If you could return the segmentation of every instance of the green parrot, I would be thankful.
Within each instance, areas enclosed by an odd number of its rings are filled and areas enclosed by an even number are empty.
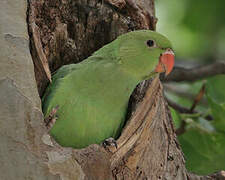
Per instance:
[[[53,109],[56,113],[57,119],[50,130],[50,135],[61,145],[65,147],[83,148],[91,144],[98,144],[111,137],[115,139],[119,136],[125,123],[125,119],[128,105],[129,98],[137,84],[156,75],[158,73],[164,72],[167,74],[171,72],[174,64],[174,56],[171,44],[169,40],[159,33],[148,30],[140,30],[127,33],[120,36],[115,40],[101,48],[92,55],[80,63],[67,65],[63,66],[53,75],[52,82],[47,89],[42,99],[43,105],[43,111],[45,118],[51,115]]]

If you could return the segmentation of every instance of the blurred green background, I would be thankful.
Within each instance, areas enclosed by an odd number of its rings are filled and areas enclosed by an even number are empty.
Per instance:
[[[174,47],[176,51],[176,55],[180,58],[189,59],[194,59],[211,61],[214,59],[224,59],[225,55],[225,50],[224,52],[225,44],[225,1],[221,0],[207,0],[209,1],[201,0],[172,0],[168,1],[156,0],[156,15],[158,18],[157,31],[162,33],[168,36],[173,43]]]
[[[225,75],[219,75],[205,79],[199,80],[196,82],[177,82],[164,83],[166,98],[186,108],[190,108],[194,101],[194,99],[203,85],[206,84],[206,91],[202,99],[195,109],[198,113],[190,114],[183,114],[179,112],[171,107],[172,114],[176,128],[180,128],[182,122],[185,122],[185,131],[178,136],[182,148],[185,155],[186,163],[188,170],[198,174],[206,174],[225,169]],[[209,64],[218,61],[225,61],[225,1],[221,0],[196,0],[169,0],[171,1],[156,0],[156,15],[158,21],[156,30],[165,35],[171,40],[176,54],[176,65],[188,68],[204,64]],[[214,120],[209,120],[205,117],[208,115],[212,116]]]

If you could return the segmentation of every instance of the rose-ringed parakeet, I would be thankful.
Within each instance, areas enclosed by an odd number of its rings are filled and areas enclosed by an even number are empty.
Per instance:
[[[174,56],[170,41],[165,37],[158,33],[148,30],[140,30],[127,33],[118,37],[117,39],[101,48],[92,55],[80,63],[67,65],[60,68],[53,76],[52,82],[47,89],[43,97],[43,110],[45,117],[48,117],[52,111],[57,109],[56,115],[57,119],[50,131],[50,133],[59,144],[66,147],[82,148],[95,143],[100,143],[110,137],[117,138],[120,134],[124,125],[129,98],[132,92],[138,83],[164,71],[167,75],[172,69],[174,64]]]

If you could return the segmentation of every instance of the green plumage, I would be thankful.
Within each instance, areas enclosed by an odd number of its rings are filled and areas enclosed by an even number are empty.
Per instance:
[[[110,137],[117,138],[120,134],[125,122],[127,107],[130,95],[137,84],[153,74],[154,69],[158,62],[160,54],[164,52],[166,48],[171,48],[170,42],[163,36],[155,32],[145,30],[127,33],[121,36],[109,44],[98,50],[91,56],[79,64],[66,65],[60,68],[53,77],[52,82],[47,89],[42,100],[43,102],[43,110],[45,117],[48,116],[52,109],[58,105],[59,107],[57,114],[58,119],[50,131],[50,133],[60,145],[68,147],[82,148],[94,143],[100,143],[105,139]],[[154,40],[156,45],[153,47],[148,47],[146,43],[149,39]]]

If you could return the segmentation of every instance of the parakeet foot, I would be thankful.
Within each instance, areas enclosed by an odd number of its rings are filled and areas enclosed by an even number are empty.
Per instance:
[[[105,149],[107,146],[115,146],[117,148],[118,147],[117,144],[116,140],[114,138],[110,137],[110,138],[104,140],[102,144]]]
[[[45,123],[48,130],[50,130],[55,123],[57,119],[57,115],[56,114],[59,108],[58,104],[57,106],[53,108],[49,115],[50,116],[47,116],[44,120]]]

